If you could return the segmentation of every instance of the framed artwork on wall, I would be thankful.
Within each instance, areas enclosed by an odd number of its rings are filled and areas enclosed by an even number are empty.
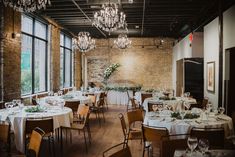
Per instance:
[[[212,62],[207,62],[207,90],[210,92],[215,92],[215,63],[214,61]]]

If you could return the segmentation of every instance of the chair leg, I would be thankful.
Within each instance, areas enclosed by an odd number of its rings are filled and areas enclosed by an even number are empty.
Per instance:
[[[61,157],[63,157],[63,139],[62,132],[63,134],[62,128],[61,126],[60,133],[60,139],[61,153]]]
[[[105,124],[105,119],[104,110],[102,109],[103,120]]]
[[[86,139],[85,130],[83,130],[84,136],[84,140],[86,149],[86,153],[88,152],[87,148],[88,150],[87,145]]]
[[[89,141],[90,145],[91,143],[91,136],[90,127],[88,123],[87,128]]]
[[[48,140],[49,153],[51,155],[52,154],[51,147],[51,140],[49,135]]]
[[[55,148],[54,137],[52,135],[51,139],[52,145],[53,156],[55,157]]]

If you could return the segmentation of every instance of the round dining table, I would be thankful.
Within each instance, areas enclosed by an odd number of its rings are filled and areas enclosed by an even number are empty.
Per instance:
[[[175,99],[173,100],[160,100],[159,97],[149,97],[151,98],[146,98],[143,103],[142,105],[145,111],[148,112],[148,103],[160,103],[164,105],[168,105],[171,106],[174,111],[180,109],[183,101],[184,105],[196,104],[197,103],[196,99],[188,97],[175,97]]]
[[[218,114],[218,115],[212,112],[209,115],[207,119],[204,119],[201,115],[199,118],[191,119],[180,119],[172,118],[171,115],[172,111],[168,110],[164,110],[160,112],[147,112],[144,119],[144,124],[149,126],[158,127],[164,127],[168,129],[170,135],[183,134],[190,134],[190,132],[193,127],[202,128],[224,128],[225,133],[225,137],[229,136],[234,135],[233,125],[232,118],[226,115],[222,114]]]
[[[11,129],[14,133],[15,137],[15,144],[18,151],[23,152],[24,152],[24,148],[25,134],[24,135],[25,129],[25,123],[27,118],[35,118],[52,117],[53,119],[53,128],[56,129],[61,127],[62,126],[67,127],[71,127],[70,126],[73,116],[72,110],[70,108],[64,107],[62,108],[58,106],[44,105],[42,107],[43,110],[39,112],[25,112],[27,111],[26,109],[33,107],[31,106],[25,106],[22,108],[17,107],[19,106],[9,109],[1,109],[0,112],[0,120],[2,121],[6,121],[6,120],[10,121],[11,125]]]

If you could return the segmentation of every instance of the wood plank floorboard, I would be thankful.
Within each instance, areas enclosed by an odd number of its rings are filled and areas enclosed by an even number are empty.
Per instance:
[[[67,145],[64,140],[63,155],[65,157],[102,157],[103,151],[112,146],[122,142],[124,137],[122,131],[120,121],[118,117],[119,112],[120,113],[124,113],[124,116],[126,111],[126,106],[118,105],[109,105],[109,109],[105,111],[105,122],[101,121],[101,126],[100,126],[98,121],[96,118],[94,113],[91,113],[90,118],[91,135],[92,137],[91,145],[88,146],[88,151],[86,154],[85,148],[83,134],[81,131],[79,135],[77,131],[72,131],[72,144],[70,144],[69,139]],[[133,157],[141,157],[142,153],[142,145],[139,140],[134,140],[136,141],[129,141],[129,144]],[[48,146],[45,142],[42,148],[41,156],[45,157],[48,156],[49,151],[48,150],[45,146],[49,147]],[[60,152],[60,148],[58,144],[56,144],[56,156],[61,156]],[[69,133],[68,136],[69,138]]]

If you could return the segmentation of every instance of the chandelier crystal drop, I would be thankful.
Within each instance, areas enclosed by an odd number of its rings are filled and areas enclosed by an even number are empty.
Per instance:
[[[115,40],[114,39],[114,44],[117,45],[118,48],[123,49],[128,48],[131,44],[132,43],[131,40],[129,40],[126,34],[119,34],[118,38]]]
[[[109,33],[110,36],[110,32],[112,32],[118,29],[118,28],[122,28],[126,29],[127,27],[126,19],[126,15],[122,12],[119,13],[117,4],[111,3],[107,3],[109,4],[104,4],[103,3],[102,8],[99,12],[95,12],[94,17],[93,25]]]
[[[20,12],[34,12],[35,10],[46,9],[46,4],[51,5],[51,4],[50,0],[2,0],[5,6],[7,6],[11,7],[15,10],[19,11]]]
[[[79,49],[80,52],[86,52],[91,50],[95,48],[95,40],[91,38],[90,33],[88,32],[79,32],[78,37],[78,39],[76,40],[74,40],[73,46],[74,44],[75,48]]]

